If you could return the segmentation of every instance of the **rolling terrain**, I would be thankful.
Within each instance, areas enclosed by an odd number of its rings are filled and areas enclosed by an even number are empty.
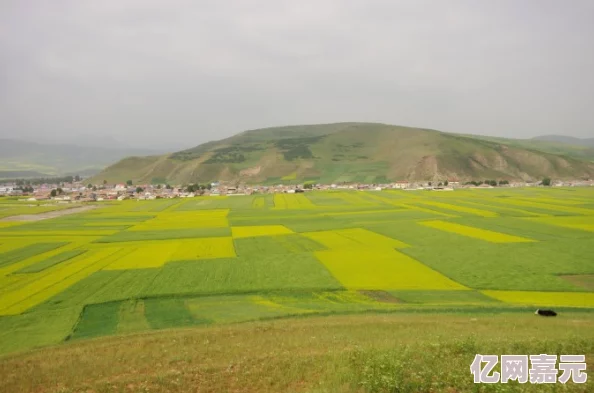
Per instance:
[[[589,153],[575,154],[574,148],[554,152],[550,147],[554,142],[535,141],[531,144],[516,144],[476,137],[452,134],[431,130],[370,123],[339,123],[333,124],[283,127],[252,130],[218,141],[209,142],[193,148],[162,156],[144,157],[129,157],[111,166],[95,177],[95,181],[122,182],[130,179],[142,183],[183,183],[217,181],[243,181],[249,183],[291,183],[309,181],[324,183],[357,182],[377,183],[402,180],[442,180],[452,178],[471,180],[476,179],[539,180],[546,176],[558,179],[594,178],[594,162],[589,161]],[[549,150],[537,148],[546,145]]]
[[[531,139],[535,140],[539,140],[562,143],[567,145],[582,146],[587,147],[594,148],[594,138],[579,138],[561,135],[545,135],[537,137]]]
[[[0,179],[29,178],[44,178],[53,176],[74,175],[88,176],[99,172],[114,162],[131,155],[142,155],[157,153],[148,149],[138,149],[114,146],[113,147],[80,145],[75,143],[65,144],[38,143],[11,139],[0,139]]]
[[[44,392],[113,391],[370,392],[477,392],[468,368],[476,353],[585,353],[590,366],[594,352],[594,267],[591,250],[594,245],[594,188],[531,188],[515,189],[436,191],[313,191],[308,193],[107,202],[92,210],[40,221],[22,221],[18,217],[65,208],[59,205],[28,206],[8,197],[0,201],[0,336],[0,391]],[[561,315],[551,320],[532,315],[536,307],[553,307]],[[538,385],[509,385],[497,391],[540,391]],[[563,392],[589,392],[594,380],[585,385],[567,384]]]

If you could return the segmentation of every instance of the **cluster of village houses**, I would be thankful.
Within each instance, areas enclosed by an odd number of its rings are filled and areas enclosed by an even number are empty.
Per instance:
[[[494,188],[488,184],[474,185],[454,179],[449,179],[442,182],[418,182],[400,181],[384,184],[320,184],[276,185],[272,186],[254,185],[228,184],[221,182],[211,183],[210,187],[196,191],[190,191],[187,186],[174,186],[142,184],[134,185],[121,184],[109,185],[105,184],[93,186],[84,184],[84,181],[74,183],[44,184],[30,188],[26,192],[14,183],[0,184],[0,196],[22,196],[31,201],[38,200],[53,200],[64,203],[69,203],[75,201],[91,201],[139,199],[183,198],[207,195],[246,195],[257,194],[309,192],[319,190],[346,189],[368,191],[380,191],[386,189],[400,189],[410,191],[421,190],[444,191],[452,191],[458,188]],[[594,180],[577,180],[573,181],[552,181],[550,186],[594,186]],[[526,187],[541,186],[540,182],[510,182],[506,184],[501,184],[496,187]]]

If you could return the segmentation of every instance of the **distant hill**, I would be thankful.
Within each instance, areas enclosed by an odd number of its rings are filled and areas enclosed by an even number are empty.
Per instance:
[[[568,144],[564,142],[551,140],[546,136],[527,139],[513,139],[487,136],[483,136],[463,134],[454,134],[493,142],[505,145],[534,150],[589,161],[594,162],[594,147],[587,146],[589,139],[582,139],[570,137],[559,136],[560,139],[581,141],[581,144]]]
[[[244,181],[248,183],[288,183],[306,181],[326,183],[351,182],[382,182],[402,180],[434,180],[450,178],[467,179],[517,179],[536,180],[546,176],[557,178],[594,178],[594,163],[567,155],[563,156],[540,150],[536,141],[534,146],[519,146],[512,142],[440,132],[435,130],[414,128],[373,123],[337,123],[330,124],[278,127],[246,131],[229,138],[204,144],[168,155],[145,157],[129,157],[109,167],[95,178],[115,182],[130,180],[148,183],[163,182],[182,183],[216,181]]]
[[[21,177],[25,178],[70,175],[90,175],[98,173],[107,166],[125,157],[134,155],[143,156],[157,152],[145,149],[115,148],[84,146],[72,144],[61,144],[39,143],[9,139],[0,139],[0,179],[7,178]]]
[[[588,147],[594,148],[594,138],[578,138],[569,136],[557,135],[546,135],[542,136],[538,136],[531,139],[534,140],[554,142],[577,146]]]

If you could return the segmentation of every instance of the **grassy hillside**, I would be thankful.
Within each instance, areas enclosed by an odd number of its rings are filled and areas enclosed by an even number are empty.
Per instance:
[[[538,146],[526,146],[430,130],[371,123],[337,123],[333,124],[281,127],[247,131],[226,139],[211,142],[186,150],[163,156],[124,159],[99,174],[95,179],[121,182],[130,179],[140,182],[166,181],[180,183],[214,181],[244,181],[248,183],[286,183],[310,180],[326,183],[339,182],[380,182],[402,180],[436,180],[448,178],[471,179],[495,178],[500,179],[539,179],[545,176],[557,178],[594,177],[594,163],[576,158],[538,150]]]
[[[75,144],[48,144],[6,139],[0,139],[0,179],[21,177],[26,178],[71,175],[86,175],[98,173],[110,164],[130,155],[144,155],[151,154],[151,150],[143,149],[120,148],[116,146],[111,148],[103,147],[79,146]]]
[[[457,134],[457,135],[484,140],[504,145],[540,151],[553,154],[587,161],[594,162],[594,139],[583,139],[559,136],[545,136],[528,139],[513,139],[485,136]]]
[[[165,393],[200,392],[275,393],[282,392],[401,393],[542,392],[586,393],[594,389],[591,364],[594,358],[594,314],[582,312],[565,313],[562,318],[541,320],[528,312],[524,313],[450,313],[359,315],[300,318],[234,325],[221,328],[182,329],[77,342],[57,348],[48,348],[0,360],[0,373],[3,377],[0,392],[46,393],[95,392],[142,392]],[[587,384],[578,384],[571,381],[547,386],[529,383],[521,385],[515,381],[497,385],[474,384],[469,368],[476,354],[542,354],[585,354],[589,370]],[[494,371],[502,372],[499,363]]]
[[[537,137],[531,139],[534,140],[540,140],[545,141],[556,142],[565,144],[569,145],[578,146],[589,147],[594,149],[594,138],[578,138],[569,136],[557,135],[544,135]]]

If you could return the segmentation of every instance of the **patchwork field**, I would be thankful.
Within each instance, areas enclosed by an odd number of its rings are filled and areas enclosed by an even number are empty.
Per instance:
[[[554,307],[564,312],[594,312],[594,205],[594,189],[563,188],[545,189],[519,189],[457,190],[453,192],[407,191],[360,192],[341,191],[164,200],[106,202],[101,208],[41,221],[2,221],[0,227],[0,354],[82,339],[176,327],[214,325],[294,316],[361,313],[436,312],[530,312],[536,307]],[[5,220],[18,215],[52,211],[52,206],[26,207],[2,201],[0,215]]]

